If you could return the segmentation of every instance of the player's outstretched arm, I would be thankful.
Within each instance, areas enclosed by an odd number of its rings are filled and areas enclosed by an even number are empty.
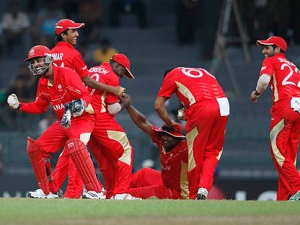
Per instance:
[[[147,134],[150,136],[151,136],[152,129],[152,125],[146,118],[143,114],[133,107],[130,96],[128,94],[124,93],[121,98],[120,101],[126,108],[133,122],[142,130]]]

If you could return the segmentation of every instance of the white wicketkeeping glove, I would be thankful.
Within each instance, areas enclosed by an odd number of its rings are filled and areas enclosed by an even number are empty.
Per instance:
[[[11,108],[15,109],[19,109],[18,108],[20,104],[16,95],[15,94],[11,94],[7,99],[7,102]]]

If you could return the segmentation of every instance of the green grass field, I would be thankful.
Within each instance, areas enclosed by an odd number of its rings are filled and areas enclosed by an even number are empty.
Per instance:
[[[0,225],[11,225],[15,224],[30,225],[36,224],[43,225],[57,224],[84,225],[94,224],[109,225],[121,224],[124,225],[148,225],[152,224],[173,225],[197,225],[201,224],[210,225],[220,225],[226,224],[230,225],[243,224],[252,224],[259,225],[263,224],[278,225],[300,225],[300,202],[251,201],[234,201],[230,200],[214,201],[213,200],[205,201],[150,200],[136,201],[89,200],[51,199],[50,200],[42,199],[12,198],[8,199],[0,198]]]

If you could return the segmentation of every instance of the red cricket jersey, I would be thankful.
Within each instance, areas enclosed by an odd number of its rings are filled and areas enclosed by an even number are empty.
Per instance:
[[[177,67],[167,74],[158,93],[158,96],[170,98],[174,92],[182,104],[188,108],[197,102],[208,99],[214,99],[225,97],[225,94],[218,82],[214,76],[204,69],[200,68],[195,68]]]
[[[159,128],[152,126],[152,141],[157,144],[160,150],[160,157],[161,175],[164,185],[169,188],[174,190],[178,190],[181,195],[188,197],[188,186],[187,173],[188,153],[187,144],[186,140],[182,140],[172,151],[166,152],[162,144],[161,138],[158,132],[154,131]]]
[[[102,91],[88,87],[88,89],[92,96],[92,102],[95,113],[98,115],[105,113],[110,115],[110,117],[114,117],[114,115],[109,114],[107,111],[107,104],[111,104],[119,102],[118,97],[118,96],[109,92],[103,91]],[[108,63],[102,63],[100,66],[96,66],[91,68],[88,72],[92,75],[90,76],[97,81],[107,85],[114,86],[119,86],[120,80],[119,82],[119,77],[114,73],[110,64]]]
[[[35,114],[40,114],[46,112],[51,101],[53,106],[57,119],[60,120],[64,113],[64,106],[65,104],[74,100],[82,98],[86,103],[87,106],[90,102],[90,95],[86,88],[83,84],[81,80],[76,73],[76,72],[69,68],[65,68],[59,67],[53,64],[52,66],[53,70],[53,76],[54,84],[52,85],[50,84],[45,76],[43,76],[39,79],[36,97],[35,102],[27,103],[21,102],[22,106],[19,111]]]
[[[260,76],[264,74],[271,76],[270,84],[272,91],[272,99],[273,103],[283,99],[294,97],[300,97],[300,72],[298,68],[291,62],[287,59],[284,54],[280,53],[273,56],[265,58],[263,62],[261,67]]]
[[[75,49],[73,45],[72,45],[67,42],[61,41],[57,43],[55,47],[51,50],[53,59],[54,59],[54,63],[61,67],[68,67],[74,69],[78,75],[82,78],[88,75],[88,70],[87,66],[82,57],[81,53]]]

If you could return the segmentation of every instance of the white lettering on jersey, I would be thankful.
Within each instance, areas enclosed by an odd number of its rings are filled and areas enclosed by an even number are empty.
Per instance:
[[[54,110],[57,111],[55,110],[60,110],[64,108],[64,105],[63,104],[59,104],[57,105],[53,105]]]
[[[94,73],[107,74],[110,72],[104,68],[100,67],[94,67],[90,69],[89,72]]]
[[[261,71],[266,69],[268,67],[264,66],[261,68]]]
[[[61,61],[63,57],[64,54],[62,53],[53,53],[52,56],[54,60],[54,61],[59,60]]]
[[[182,73],[189,77],[194,78],[204,77],[203,76],[203,71],[208,75],[212,77],[213,78],[215,78],[212,74],[207,71],[203,69],[193,68],[189,68],[181,67],[181,69]]]
[[[292,66],[295,66],[293,63],[288,60],[284,58],[278,58],[279,61]]]

